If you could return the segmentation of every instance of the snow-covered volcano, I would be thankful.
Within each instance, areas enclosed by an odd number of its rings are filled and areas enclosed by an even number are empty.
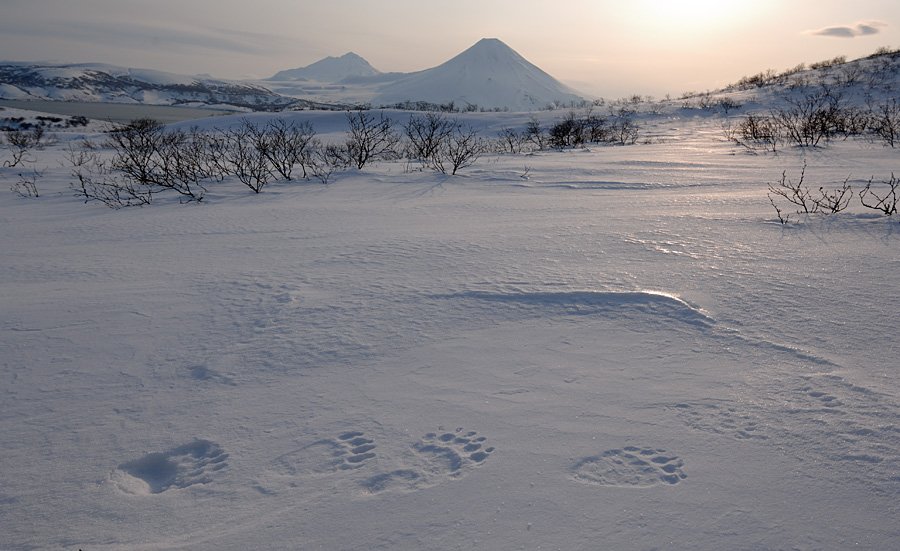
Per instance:
[[[533,110],[558,100],[566,103],[583,99],[575,92],[527,60],[500,40],[486,37],[460,54],[439,66],[415,74],[384,87],[372,102],[377,105],[384,105],[407,101],[421,101],[444,104],[451,101],[461,104],[473,104],[487,108],[504,107],[516,110]]]
[[[339,57],[327,57],[308,66],[279,72],[269,79],[277,81],[286,80],[310,80],[324,82],[337,82],[347,78],[358,77],[371,77],[381,74],[366,60],[353,52],[349,52]]]

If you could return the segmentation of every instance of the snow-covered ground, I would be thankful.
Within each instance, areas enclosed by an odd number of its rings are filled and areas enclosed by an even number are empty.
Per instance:
[[[766,197],[766,185],[808,163],[807,178],[825,186],[900,173],[897,151],[853,139],[816,149],[752,155],[723,141],[719,119],[660,118],[644,124],[653,144],[487,157],[455,178],[409,169],[405,163],[380,163],[337,175],[332,184],[276,183],[255,196],[235,182],[213,186],[202,205],[163,199],[146,208],[111,210],[71,196],[62,144],[34,153],[40,199],[0,194],[0,549],[138,549],[896,549],[900,543],[900,390],[897,367],[900,266],[900,223],[855,206],[849,212],[780,226]],[[331,114],[301,113],[333,133]],[[482,115],[485,129],[506,123],[496,115]],[[14,182],[16,169],[1,169],[4,182]]]

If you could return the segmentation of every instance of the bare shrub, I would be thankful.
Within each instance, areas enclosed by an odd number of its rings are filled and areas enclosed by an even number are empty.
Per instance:
[[[790,214],[786,214],[786,209],[778,204],[777,199],[782,199],[794,207],[796,214],[808,215],[818,213],[827,215],[839,213],[847,208],[853,195],[853,191],[849,182],[850,178],[845,179],[841,185],[832,189],[827,189],[823,186],[818,187],[818,193],[814,193],[804,180],[807,166],[804,161],[799,180],[795,182],[787,178],[785,170],[779,183],[768,183],[768,198],[782,224],[788,223]]]
[[[120,172],[138,186],[149,188],[151,192],[166,190],[175,191],[185,199],[191,201],[202,201],[206,189],[201,182],[207,175],[198,163],[200,156],[193,148],[204,144],[194,142],[196,135],[189,135],[182,131],[167,131],[162,124],[151,119],[136,119],[125,125],[114,128],[108,133],[107,145],[113,149],[114,157],[111,162],[111,168]]]
[[[634,112],[626,109],[620,109],[615,115],[609,129],[609,141],[621,145],[632,145],[636,143],[639,136],[640,128],[634,120]]]
[[[838,56],[834,58],[810,64],[810,69],[816,70],[823,69],[829,69],[838,65],[845,64],[847,61],[846,56]]]
[[[895,148],[900,140],[900,103],[895,97],[877,105],[871,106],[871,115],[870,121],[871,129],[875,135],[892,148]]]
[[[823,187],[819,186],[819,197],[815,198],[814,201],[818,211],[824,214],[834,214],[843,211],[848,207],[853,194],[852,188],[849,183],[849,176],[840,186],[832,189],[827,189]]]
[[[589,110],[581,122],[583,129],[585,142],[594,143],[598,143],[608,141],[609,137],[609,129],[607,119],[594,113],[593,110]]]
[[[457,124],[440,149],[433,157],[433,164],[434,168],[445,174],[449,171],[450,175],[456,175],[459,170],[473,165],[486,149],[484,141],[478,134],[476,129]]]
[[[43,176],[43,172],[37,170],[33,168],[27,173],[22,172],[17,174],[18,178],[17,181],[13,183],[9,189],[21,197],[28,198],[36,198],[40,196],[39,190],[36,186],[37,180]]]
[[[736,135],[733,137],[734,141],[740,145],[753,149],[759,147],[776,152],[781,140],[781,136],[777,123],[773,118],[751,114],[748,114],[738,125]]]
[[[531,143],[536,150],[545,150],[547,143],[547,135],[540,123],[535,117],[532,117],[526,125],[525,132],[524,134],[527,141]]]
[[[300,165],[303,172],[303,177],[307,178],[306,170],[308,163],[308,148],[316,133],[309,121],[298,124],[279,118],[267,122],[265,126],[259,126],[247,120],[243,123],[246,135],[252,140],[254,147],[258,149],[260,154],[265,157],[275,174],[284,180],[292,180],[294,166]]]
[[[503,128],[498,133],[498,152],[505,153],[518,154],[522,152],[523,147],[527,140],[527,136],[524,132],[520,132],[513,128]]]
[[[430,162],[438,151],[442,148],[446,141],[453,132],[456,124],[441,113],[429,112],[421,116],[412,115],[403,127],[404,133],[408,141],[409,151],[409,157],[425,163]]]
[[[32,133],[20,130],[10,130],[2,133],[3,138],[0,142],[5,142],[7,151],[11,154],[11,159],[3,161],[3,166],[13,168],[33,161],[29,156],[30,150],[36,147],[36,143]]]
[[[792,98],[787,100],[791,107],[774,110],[772,117],[782,130],[786,139],[793,144],[803,147],[810,147],[818,145],[823,139],[828,139],[837,131],[841,109],[840,102],[840,96],[832,94],[829,90],[824,89],[817,92],[808,94],[802,98]]]
[[[867,208],[879,211],[888,216],[891,216],[897,213],[897,206],[900,199],[900,180],[892,173],[889,180],[881,182],[887,189],[882,192],[877,192],[872,189],[873,179],[870,179],[866,186],[859,192],[859,198],[862,205]]]
[[[114,209],[126,207],[148,205],[152,202],[154,191],[152,187],[145,186],[138,184],[132,179],[124,177],[119,173],[111,168],[109,163],[95,155],[84,160],[81,164],[73,165],[72,175],[76,180],[70,185],[76,196],[83,199],[85,203],[96,201]]]
[[[548,133],[549,146],[558,149],[581,146],[584,142],[584,124],[574,112],[569,112],[563,119],[549,128]]]
[[[727,97],[723,97],[716,100],[716,106],[722,110],[725,115],[728,115],[730,111],[739,109],[742,105],[734,99]]]
[[[344,150],[339,146],[331,144],[327,145],[316,144],[311,150],[310,161],[310,174],[317,179],[323,184],[327,185],[335,172],[348,167],[348,160],[344,154]]]
[[[222,154],[227,166],[228,173],[234,176],[243,184],[255,193],[259,193],[273,179],[273,170],[269,161],[265,147],[265,142],[261,143],[254,134],[255,127],[251,124],[246,124],[226,131]]]
[[[800,177],[797,182],[787,179],[786,171],[783,171],[780,182],[776,183],[769,183],[768,188],[767,197],[774,208],[781,223],[785,224],[789,222],[789,215],[784,214],[784,210],[775,202],[778,196],[797,208],[797,214],[811,214],[817,211],[817,206],[808,187],[804,182],[807,165],[804,163],[800,173]]]
[[[371,160],[381,158],[393,158],[397,156],[396,147],[400,138],[393,128],[393,121],[382,113],[377,118],[369,112],[362,110],[358,110],[354,112],[348,112],[347,117],[349,125],[348,136],[345,148],[347,154],[357,168],[361,169]]]

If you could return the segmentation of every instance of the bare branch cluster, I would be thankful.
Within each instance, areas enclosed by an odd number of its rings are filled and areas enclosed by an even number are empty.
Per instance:
[[[763,149],[775,152],[784,144],[802,147],[815,147],[836,138],[846,139],[851,136],[869,135],[880,140],[887,146],[896,147],[900,141],[900,101],[894,98],[878,103],[870,102],[866,109],[843,105],[841,96],[826,88],[799,98],[788,99],[786,107],[773,110],[767,115],[757,114],[748,114],[734,127],[726,128],[726,139],[751,150]]]
[[[805,182],[807,164],[803,164],[798,181],[789,180],[785,170],[779,182],[768,184],[767,196],[781,224],[788,224],[793,214],[804,215],[822,214],[827,215],[839,213],[847,209],[854,194],[849,176],[839,185],[832,188],[821,186],[815,191]],[[887,216],[892,216],[898,212],[897,207],[900,200],[900,180],[892,173],[888,180],[876,183],[872,177],[858,195],[861,205],[866,208],[878,211]],[[791,208],[795,212],[788,212]]]

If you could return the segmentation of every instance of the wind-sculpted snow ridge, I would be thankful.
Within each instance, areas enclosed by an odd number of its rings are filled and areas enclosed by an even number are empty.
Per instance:
[[[673,294],[659,291],[644,290],[627,292],[575,291],[543,292],[513,291],[507,292],[469,291],[448,295],[444,298],[472,299],[482,301],[490,301],[559,310],[564,314],[575,315],[612,314],[632,312],[641,312],[705,327],[712,327],[716,322],[700,308],[692,305]]]

